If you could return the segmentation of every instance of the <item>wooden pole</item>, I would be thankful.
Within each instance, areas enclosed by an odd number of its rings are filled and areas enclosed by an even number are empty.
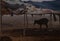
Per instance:
[[[55,14],[53,14],[54,21],[57,21]]]
[[[32,22],[33,20],[33,14],[31,14],[32,18]]]
[[[25,26],[25,13],[24,15],[24,28]]]
[[[28,17],[26,13],[26,20],[27,26],[25,27],[28,27]]]
[[[3,31],[2,26],[2,14],[1,12],[0,19],[0,29],[1,27],[0,31],[0,35],[2,35],[2,29]]]
[[[59,25],[60,23],[60,14],[59,16]]]
[[[0,20],[1,26],[0,24],[1,28],[0,31],[2,35],[2,11],[1,13],[2,8],[0,6]],[[3,1],[1,0],[0,0],[1,3]]]
[[[50,24],[49,24],[51,28],[52,24],[52,14],[50,14]]]

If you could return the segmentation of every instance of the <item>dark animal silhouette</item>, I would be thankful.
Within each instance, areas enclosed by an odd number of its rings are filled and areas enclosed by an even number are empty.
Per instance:
[[[50,21],[46,18],[41,18],[43,19],[35,20],[34,21],[34,26],[36,24],[40,25],[40,30],[42,26],[42,25],[46,25],[46,28],[48,28],[48,21]]]

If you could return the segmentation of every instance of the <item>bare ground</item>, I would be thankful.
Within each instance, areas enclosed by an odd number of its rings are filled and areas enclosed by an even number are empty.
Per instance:
[[[23,16],[22,19],[21,18],[20,16],[17,17],[18,16],[10,17],[10,16],[3,16],[3,20],[2,20],[2,28],[0,27],[1,30],[0,30],[0,37],[2,37],[2,36],[8,36],[11,37],[11,38],[13,41],[60,41],[60,24],[59,24],[59,21],[56,21],[56,22],[52,21],[48,23],[48,26],[49,26],[48,30],[45,29],[45,26],[42,26],[42,29],[39,29],[40,28],[39,25],[35,25],[34,27],[33,22],[31,22],[32,20],[30,20],[31,18],[29,17],[30,19],[29,19],[29,24],[28,24],[28,27],[26,23],[24,27],[24,21],[23,21]],[[14,17],[15,17],[15,18]],[[20,19],[21,19],[21,20]],[[1,25],[0,25],[1,26]],[[2,33],[1,32],[2,32]]]

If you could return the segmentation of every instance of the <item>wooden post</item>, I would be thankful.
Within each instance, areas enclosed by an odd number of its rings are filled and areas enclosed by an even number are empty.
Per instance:
[[[26,18],[27,26],[25,27],[28,27],[28,18],[26,13]]]
[[[59,25],[60,23],[60,14],[59,16]]]
[[[52,24],[52,14],[50,14],[50,24],[49,24],[51,28]]]
[[[1,28],[0,31],[2,35],[2,15],[3,17],[2,11],[1,13],[2,8],[0,8],[0,26]],[[1,1],[3,0],[0,0]]]
[[[57,21],[56,16],[57,15],[53,14],[54,21]]]
[[[1,30],[0,30],[2,34],[2,12],[1,14]]]
[[[25,13],[24,15],[24,28],[25,26]]]
[[[32,22],[33,20],[33,14],[31,14],[32,18]]]
[[[32,18],[32,21],[34,21],[33,16],[33,14],[31,14]],[[32,28],[34,26],[32,22]]]

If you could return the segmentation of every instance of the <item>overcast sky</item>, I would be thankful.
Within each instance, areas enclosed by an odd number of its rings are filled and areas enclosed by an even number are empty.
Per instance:
[[[52,0],[30,0],[32,1],[36,1],[40,2],[45,1],[54,1]],[[30,1],[28,0],[21,0],[24,1]]]

